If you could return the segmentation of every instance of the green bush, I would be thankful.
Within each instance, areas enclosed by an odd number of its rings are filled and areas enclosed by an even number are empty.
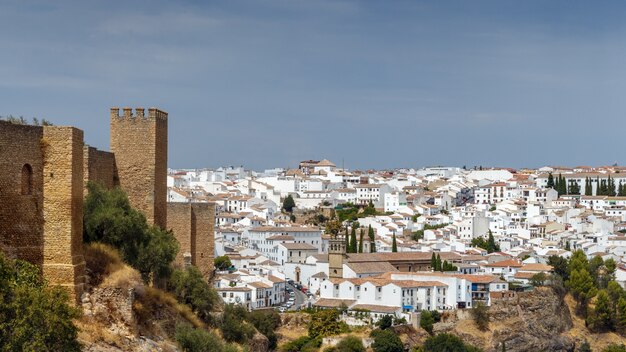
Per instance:
[[[66,291],[59,287],[48,287],[41,278],[39,269],[26,261],[6,259],[0,252],[0,350],[5,351],[80,351],[80,345],[77,340],[78,330],[72,321],[80,316],[80,311],[69,304],[69,299]]]
[[[219,256],[214,259],[214,265],[216,269],[222,271],[228,269],[233,266],[228,256],[224,255],[225,256]]]
[[[215,306],[219,304],[220,299],[216,290],[209,286],[208,282],[204,279],[201,272],[195,266],[191,266],[183,270],[174,270],[168,283],[168,288],[177,298],[179,302],[189,305],[199,318],[208,323],[211,323],[211,311],[213,311]]]
[[[332,309],[324,310],[316,312],[311,315],[311,320],[308,327],[308,335],[312,338],[324,337],[328,336],[337,335],[347,331],[348,329],[347,325],[339,320],[339,311]]]
[[[175,339],[182,349],[183,351],[190,352],[195,352],[214,351],[218,352],[223,350],[224,344],[220,338],[214,334],[205,330],[197,329],[185,324],[181,324],[176,327]]]
[[[127,196],[119,187],[109,190],[98,184],[91,182],[87,183],[88,193],[84,203],[83,236],[85,242],[99,242],[107,244],[119,249],[125,261],[140,272],[145,281],[166,277],[170,274],[170,265],[178,251],[178,243],[171,232],[163,230],[155,226],[148,226],[145,216],[131,206]]]
[[[274,310],[256,310],[251,312],[248,316],[248,320],[257,330],[268,338],[269,342],[269,349],[274,350],[277,345],[278,338],[275,331],[279,327],[281,323],[281,319],[280,315]]]
[[[334,348],[334,351],[339,352],[365,352],[365,348],[363,344],[362,339],[355,336],[349,335],[341,340]]]
[[[490,320],[490,315],[488,309],[488,307],[481,302],[479,302],[472,308],[471,313],[474,321],[478,329],[482,331],[486,331],[488,329]]]
[[[302,336],[302,337],[287,343],[283,345],[280,349],[283,352],[317,352],[322,342],[321,338],[312,338],[308,336]]]
[[[420,327],[427,331],[430,334],[434,333],[433,332],[433,326],[435,322],[435,320],[433,316],[430,311],[426,310],[422,310],[420,316]]]
[[[391,327],[393,323],[393,317],[390,315],[385,315],[377,321],[376,325],[382,330],[383,330],[387,329]]]
[[[254,328],[245,321],[249,314],[243,306],[230,304],[225,306],[222,321],[220,328],[222,332],[224,339],[229,342],[235,342],[243,344],[253,337],[255,332]]]
[[[425,342],[422,349],[423,351],[434,352],[480,352],[481,350],[471,345],[465,343],[458,337],[454,335],[445,333],[442,333],[435,336],[429,337]]]
[[[377,330],[372,331],[371,336],[375,339],[371,347],[376,352],[403,352],[404,348],[403,344],[397,334],[390,330]]]

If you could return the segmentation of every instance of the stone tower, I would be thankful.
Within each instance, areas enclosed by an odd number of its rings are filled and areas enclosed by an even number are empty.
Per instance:
[[[132,206],[141,211],[146,216],[147,222],[165,229],[167,222],[167,180],[168,114],[155,108],[149,108],[147,117],[143,108],[136,108],[134,115],[131,108],[125,107],[121,116],[119,109],[115,107],[110,110],[111,127],[110,148],[114,154],[120,186],[127,193]]]
[[[343,264],[346,257],[346,249],[345,240],[344,236],[337,235],[332,237],[329,241],[329,278],[343,278]]]

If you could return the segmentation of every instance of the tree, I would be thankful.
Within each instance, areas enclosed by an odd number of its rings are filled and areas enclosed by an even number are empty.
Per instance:
[[[308,327],[308,333],[311,338],[318,338],[340,334],[342,332],[347,328],[345,324],[339,320],[339,311],[332,309],[315,312],[311,317]]]
[[[225,345],[217,335],[211,332],[201,329],[197,329],[187,324],[180,324],[176,326],[175,338],[183,351],[188,352],[203,352],[207,351],[224,352],[237,351],[237,349],[232,346]]]
[[[25,261],[6,259],[0,251],[0,346],[2,351],[80,351],[81,347],[77,339],[78,330],[72,321],[80,316],[80,311],[71,305],[66,291],[60,287],[48,287],[41,277],[39,268]]]
[[[370,251],[371,253],[375,253],[376,251],[375,236],[373,228],[372,229],[371,224],[368,228],[368,236],[370,240]]]
[[[429,337],[425,342],[422,349],[423,351],[434,352],[477,352],[481,350],[469,344],[466,344],[458,337],[454,335],[446,333],[441,333],[434,336]]]
[[[223,271],[228,269],[232,267],[232,264],[228,256],[224,255],[225,256],[219,256],[214,259],[214,265],[217,270]]]
[[[384,315],[384,316],[380,318],[376,324],[382,331],[391,327],[393,322],[393,317],[390,315]]]
[[[437,254],[436,258],[436,262],[435,271],[441,271],[442,267],[442,262],[439,254]]]
[[[420,316],[420,327],[427,331],[428,333],[432,335],[433,331],[433,326],[435,322],[435,321],[430,311],[426,310],[422,310]]]
[[[254,310],[248,314],[248,320],[259,332],[267,337],[269,341],[269,350],[273,350],[277,347],[278,337],[275,331],[281,326],[281,318],[279,314],[274,310]]]
[[[245,323],[248,313],[245,307],[239,305],[227,304],[225,307],[222,317],[222,323],[220,327],[224,339],[229,342],[236,342],[241,344],[245,343],[252,338],[255,332],[253,327],[246,322]]]
[[[597,294],[596,302],[594,310],[593,309],[594,314],[589,316],[590,324],[595,331],[604,331],[608,330],[612,328],[612,322],[613,316],[609,296],[606,290],[599,290]]]
[[[392,252],[398,252],[396,239],[395,232],[392,236]]]
[[[599,286],[599,282],[601,281],[601,274],[604,263],[603,259],[599,256],[594,256],[589,263],[589,272],[593,279],[596,286]]]
[[[445,259],[442,268],[442,272],[451,271],[457,271],[458,269],[457,267],[450,263],[448,263]]]
[[[485,332],[489,328],[490,316],[488,309],[488,307],[481,302],[477,302],[474,306],[471,311],[472,317],[478,329]]]
[[[488,230],[488,234],[487,249],[489,253],[498,252],[500,251],[500,247],[499,246],[495,241],[493,234],[491,230]]]
[[[619,299],[625,296],[625,293],[621,286],[615,281],[610,281],[607,286],[607,292],[611,301],[612,305],[612,309],[614,313],[614,315],[617,315],[617,308],[619,301]]]
[[[333,352],[365,352],[366,350],[363,344],[362,339],[352,335],[349,335],[344,338],[334,347]]]
[[[626,331],[626,300],[624,297],[620,297],[618,301],[617,310],[617,324],[619,329],[622,333]]]
[[[374,342],[371,346],[374,352],[403,352],[404,348],[403,344],[401,340],[397,334],[390,330],[374,330],[370,335],[374,338]]]
[[[554,188],[555,186],[554,177],[552,173],[549,173],[548,177],[547,186],[549,188]]]
[[[574,270],[579,270],[584,269],[589,270],[589,263],[585,254],[582,250],[576,250],[572,255],[569,261],[569,266],[568,268],[571,273]]]
[[[592,184],[592,180],[589,178],[586,179],[585,191],[585,195],[588,196],[592,196],[593,194]]]
[[[334,218],[326,223],[325,232],[332,235],[336,236],[341,232],[342,228],[341,222],[335,218]]]
[[[363,246],[364,234],[364,230],[362,229],[360,229],[359,238],[358,253],[363,253]]]
[[[586,317],[587,306],[589,302],[596,294],[597,290],[594,285],[593,280],[586,268],[583,268],[579,270],[573,270],[571,271],[569,280],[566,282],[566,286],[570,291],[578,304],[578,310],[582,315]]]
[[[349,246],[348,253],[357,253],[358,246],[357,241],[356,234],[356,230],[354,226],[352,226],[351,230]]]
[[[296,205],[294,200],[292,196],[290,195],[289,195],[284,199],[282,209],[287,212],[290,213],[292,213]]]
[[[89,181],[87,185],[88,193],[84,203],[83,236],[85,242],[101,242],[119,249],[125,261],[141,273],[144,281],[169,275],[171,262],[175,259],[178,248],[178,244],[171,231],[166,231],[154,226],[148,226],[145,216],[131,206],[127,196],[119,187],[108,190],[101,185]]]
[[[546,280],[547,280],[547,276],[544,272],[540,272],[533,275],[530,280],[530,284],[536,287],[544,285]]]
[[[172,275],[168,283],[168,288],[177,298],[180,303],[187,304],[204,322],[211,323],[211,313],[220,301],[217,291],[212,287],[208,283],[203,277],[201,272],[194,266],[190,266],[183,270],[175,270]]]
[[[431,261],[431,269],[434,271],[436,271],[437,262],[435,252],[432,252]]]

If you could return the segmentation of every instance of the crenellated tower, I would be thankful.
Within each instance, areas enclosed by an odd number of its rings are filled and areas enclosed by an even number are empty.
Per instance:
[[[120,186],[128,195],[131,204],[145,215],[149,224],[153,224],[166,229],[167,219],[167,179],[168,113],[151,107],[146,116],[144,108],[136,108],[133,114],[133,109],[125,107],[121,116],[119,108],[113,107],[110,111],[111,128],[110,149],[114,154]]]

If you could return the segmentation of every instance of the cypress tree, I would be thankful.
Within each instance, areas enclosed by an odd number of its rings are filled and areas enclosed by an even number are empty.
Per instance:
[[[436,270],[436,257],[434,252],[433,251],[431,258],[431,268],[432,270]]]
[[[554,178],[552,174],[553,173],[549,173],[548,177],[547,186],[549,188],[554,188],[555,186]]]
[[[585,195],[588,196],[592,196],[592,183],[591,178],[587,177],[586,179],[585,190]]]
[[[350,246],[349,253],[356,253],[357,251],[357,243],[356,232],[356,228],[353,226],[351,230],[349,248]]]
[[[360,229],[359,243],[358,248],[358,253],[363,253],[363,247],[364,233],[363,229]]]
[[[370,252],[375,254],[376,250],[375,237],[373,227],[372,229],[371,224],[368,229],[368,236],[370,240]]]
[[[436,261],[436,267],[435,271],[441,271],[442,267],[442,264],[441,259],[439,254],[437,254]]]
[[[395,233],[394,233],[392,237],[392,252],[396,252],[398,251],[397,248],[396,238]]]

